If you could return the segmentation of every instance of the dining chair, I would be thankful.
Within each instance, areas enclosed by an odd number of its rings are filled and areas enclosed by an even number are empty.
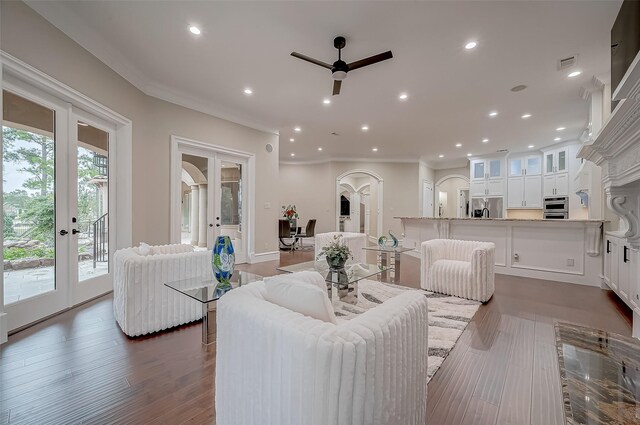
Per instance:
[[[303,239],[306,238],[310,238],[315,237],[315,231],[316,219],[310,219],[307,223],[304,233],[300,233],[296,235],[296,239],[300,239],[300,248],[303,249]]]
[[[295,245],[297,241],[296,236],[294,231],[292,235],[291,223],[286,219],[279,219],[279,237],[280,243],[291,251],[295,250]],[[290,243],[285,242],[285,239],[290,239],[293,238],[293,241]]]

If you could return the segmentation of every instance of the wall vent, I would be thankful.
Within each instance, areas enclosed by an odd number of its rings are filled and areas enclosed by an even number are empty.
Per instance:
[[[510,151],[507,149],[500,149],[495,152],[500,153],[506,153]]]
[[[559,71],[567,69],[572,67],[576,65],[577,63],[577,59],[578,55],[574,55],[569,57],[563,58],[558,60],[558,62],[557,66]]]

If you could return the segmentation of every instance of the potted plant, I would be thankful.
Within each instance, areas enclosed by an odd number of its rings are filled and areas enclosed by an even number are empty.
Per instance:
[[[321,256],[325,256],[325,257],[330,269],[335,270],[343,269],[346,262],[349,258],[353,258],[351,251],[347,245],[342,240],[342,235],[335,235],[332,242],[322,248],[318,256],[318,260]]]

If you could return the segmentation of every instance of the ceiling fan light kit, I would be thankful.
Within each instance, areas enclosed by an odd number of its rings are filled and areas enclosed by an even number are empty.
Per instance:
[[[339,36],[334,39],[334,46],[338,51],[338,60],[331,64],[318,60],[296,52],[291,53],[292,56],[331,70],[333,81],[334,79],[332,94],[335,95],[339,95],[340,93],[342,82],[347,76],[348,72],[392,58],[393,56],[391,51],[389,51],[360,60],[347,64],[341,57],[341,51],[346,45],[346,40],[344,36]]]

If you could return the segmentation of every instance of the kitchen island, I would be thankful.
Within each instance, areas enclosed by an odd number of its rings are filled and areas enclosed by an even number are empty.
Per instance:
[[[495,255],[496,273],[550,280],[601,287],[602,283],[603,267],[602,244],[602,220],[574,220],[570,219],[556,220],[522,219],[397,217],[402,222],[403,246],[415,249],[413,255],[420,256],[420,246],[423,241],[434,239],[454,239],[493,242],[496,247]]]

